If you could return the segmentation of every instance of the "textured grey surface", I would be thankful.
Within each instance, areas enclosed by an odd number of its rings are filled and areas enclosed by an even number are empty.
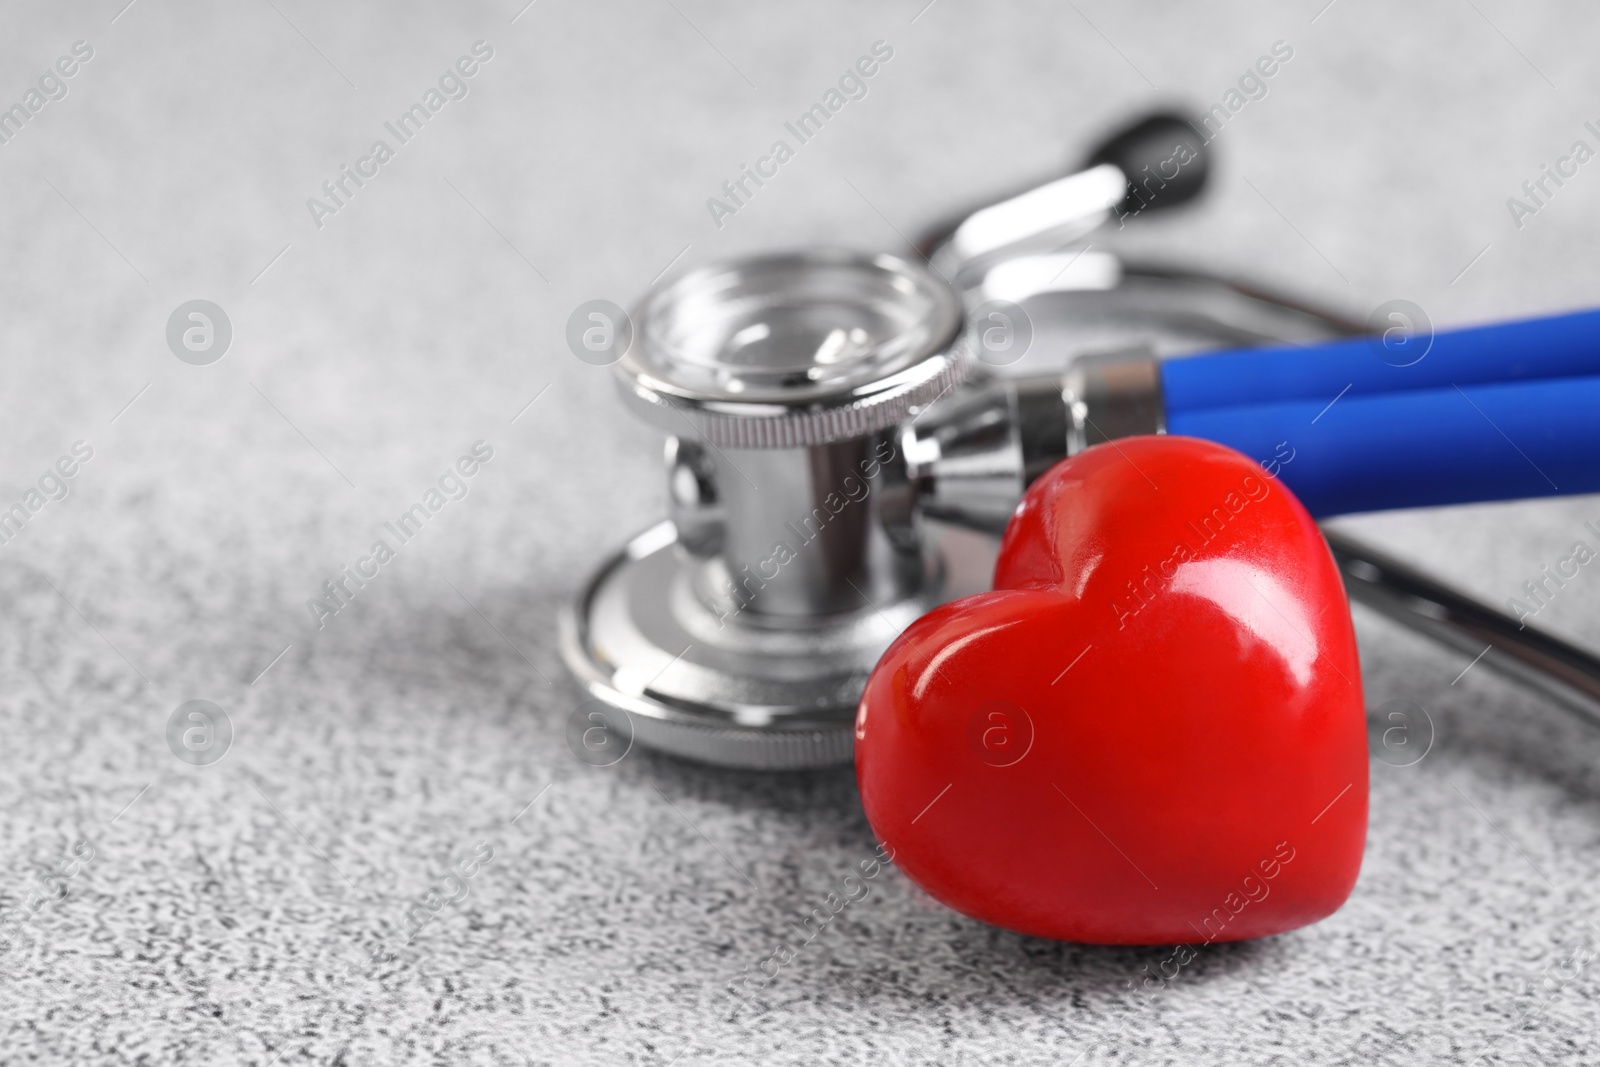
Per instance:
[[[1327,922],[1261,943],[1209,948],[1166,989],[1129,993],[1170,951],[1101,950],[1020,939],[947,913],[890,870],[735,1020],[724,990],[872,849],[849,771],[781,777],[715,773],[637,752],[606,771],[576,764],[561,733],[578,696],[556,662],[554,611],[600,552],[662,511],[653,434],[621,413],[605,373],[577,362],[561,341],[567,315],[583,299],[629,300],[686,248],[680,266],[740,250],[818,241],[890,248],[952,206],[1051,170],[1121,118],[1156,101],[1215,102],[1279,38],[1296,55],[1223,132],[1215,191],[1203,208],[1127,230],[1122,246],[1265,278],[1356,312],[1405,296],[1446,324],[1592,304],[1599,279],[1600,163],[1590,164],[1519,231],[1504,201],[1600,118],[1595,13],[1581,5],[1290,3],[989,6],[955,0],[753,8],[698,0],[329,8],[296,0],[230,6],[116,0],[5,9],[0,37],[0,101],[10,103],[79,38],[95,56],[0,154],[0,497],[9,505],[78,439],[94,447],[65,500],[49,503],[0,554],[0,914],[15,922],[0,967],[0,1060],[153,1063],[1154,1063],[1593,1062],[1595,897],[1600,871],[1599,739],[1540,702],[1419,641],[1360,616],[1369,703],[1413,699],[1438,727],[1428,757],[1406,770],[1374,762],[1369,852],[1353,899]],[[1499,601],[1563,552],[1600,509],[1591,499],[1380,517],[1350,525]],[[869,89],[719,231],[703,202],[880,38],[896,51]],[[303,604],[481,438],[495,457],[346,610],[317,632]],[[495,48],[464,100],[453,101],[320,231],[304,203],[480,38]],[[233,319],[233,348],[211,367],[182,365],[165,347],[168,313],[195,296],[217,301]],[[202,769],[178,763],[163,736],[172,709],[193,698],[222,705],[238,735],[224,761]],[[406,911],[483,841],[494,855],[407,945]],[[1592,567],[1540,619],[1600,642]]]

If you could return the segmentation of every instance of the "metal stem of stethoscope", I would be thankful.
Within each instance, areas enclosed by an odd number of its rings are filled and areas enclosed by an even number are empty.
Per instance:
[[[1099,440],[1166,429],[1161,389],[1169,367],[1143,355],[1078,360],[1066,372],[1009,378],[980,373],[962,319],[995,294],[1021,300],[1084,289],[1112,290],[1130,273],[1105,252],[1085,270],[1072,268],[1087,254],[1052,251],[1112,217],[1187,200],[1203,182],[1207,157],[1187,124],[1167,118],[1144,122],[1108,144],[1090,169],[971,214],[924,245],[933,273],[890,256],[821,252],[762,257],[701,268],[653,291],[638,309],[634,344],[619,366],[624,395],[640,414],[670,432],[667,456],[672,520],[638,537],[594,575],[563,620],[563,656],[593,697],[629,712],[638,741],[685,756],[736,767],[798,767],[849,760],[854,702],[877,656],[899,630],[935,604],[985,584],[984,576],[963,572],[961,539],[936,532],[927,520],[992,532],[1001,526],[1030,480],[1055,461]],[[1339,534],[1330,534],[1352,596],[1454,647],[1493,645],[1492,662],[1581,707],[1600,694],[1600,665],[1591,656],[1530,629]],[[1283,305],[1231,291],[1260,322],[1242,333],[1259,340],[1284,339],[1266,311]],[[1388,384],[1380,375],[1341,408],[1370,417]],[[1351,332],[1336,317],[1305,314],[1311,336]],[[1190,275],[1173,283],[1217,299],[1228,287]],[[1195,399],[1183,417],[1204,422],[1204,404]],[[1588,358],[1554,344],[1552,360]],[[1429,393],[1415,391],[1406,402],[1426,409]],[[1272,430],[1273,408],[1253,415]]]
[[[1600,726],[1600,657],[1534,627],[1518,624],[1517,620],[1386,554],[1345,533],[1324,528],[1324,534],[1343,575],[1350,599],[1470,657],[1483,656],[1483,663],[1551,698],[1592,725]]]

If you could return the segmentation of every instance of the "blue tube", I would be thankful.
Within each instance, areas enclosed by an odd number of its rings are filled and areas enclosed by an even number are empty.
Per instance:
[[[1277,347],[1215,352],[1164,362],[1162,372],[1166,408],[1169,416],[1206,409],[1303,400],[1321,405],[1342,394],[1345,400],[1403,390],[1449,389],[1491,383],[1600,375],[1600,309],[1563,315],[1438,333],[1423,353],[1425,334],[1385,347],[1376,335],[1305,347]]]
[[[1168,432],[1218,441],[1258,460],[1284,482],[1316,517],[1389,509],[1568,494],[1600,492],[1600,374],[1593,377],[1409,391],[1371,396],[1343,396],[1330,405],[1325,398],[1168,413]]]

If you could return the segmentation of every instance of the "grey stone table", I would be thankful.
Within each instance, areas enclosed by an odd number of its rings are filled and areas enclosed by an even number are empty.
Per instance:
[[[749,1007],[731,1019],[726,988],[873,848],[848,771],[782,776],[714,772],[640,752],[604,771],[576,764],[562,739],[577,693],[557,662],[554,612],[601,551],[663,512],[654,435],[621,412],[606,373],[574,360],[561,339],[568,314],[585,299],[629,300],[664,271],[740,251],[820,241],[892,249],[951,207],[1057,169],[1097,135],[1151,104],[1225,105],[1246,70],[1281,40],[1294,54],[1228,113],[1213,192],[1202,207],[1127,228],[1120,248],[1267,280],[1358,314],[1403,296],[1445,325],[1594,304],[1600,273],[1600,163],[1589,163],[1528,214],[1507,204],[1600,120],[1592,9],[1491,0],[1398,9],[1374,1],[982,5],[966,0],[752,7],[697,0],[370,5],[99,0],[7,9],[0,41],[0,105],[24,109],[0,128],[0,507],[27,515],[0,546],[0,916],[0,1060],[76,1063],[1161,1063],[1593,1063],[1600,739],[1542,701],[1367,615],[1358,615],[1369,704],[1414,700],[1436,724],[1433,750],[1408,769],[1374,760],[1370,844],[1354,898],[1326,922],[1263,942],[1208,949],[1165,988],[1142,990],[1170,949],[1110,950],[1026,940],[950,914],[890,869]],[[1367,518],[1348,525],[1500,603],[1570,548],[1600,503],[1575,499]],[[880,40],[893,53],[845,106],[731,213],[706,206]],[[195,699],[223,709],[232,733],[224,759],[201,767],[174,758],[167,724]],[[1587,567],[1539,617],[1565,634],[1600,643],[1595,571]],[[168,318],[196,298],[223,309],[232,338],[193,334],[186,363],[168,346]],[[361,559],[370,577],[335,615],[305,606]],[[404,542],[385,529],[433,491],[441,506]],[[180,713],[182,731],[222,729]]]

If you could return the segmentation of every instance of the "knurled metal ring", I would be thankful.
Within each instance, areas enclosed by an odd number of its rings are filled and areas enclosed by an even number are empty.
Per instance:
[[[717,447],[749,449],[775,449],[805,447],[861,437],[897,426],[961,384],[971,371],[974,361],[967,339],[959,334],[945,351],[879,384],[878,391],[846,404],[820,404],[803,410],[784,405],[698,400],[658,391],[639,378],[625,377],[618,383],[629,404],[657,427],[682,436],[689,429]]]
[[[963,331],[962,301],[946,281],[921,264],[894,255],[838,249],[814,249],[749,257],[707,265],[652,289],[633,312],[633,342],[616,366],[624,399],[651,423],[677,435],[696,434],[718,447],[749,449],[799,448],[866,436],[895,426],[961,383],[976,361]]]

